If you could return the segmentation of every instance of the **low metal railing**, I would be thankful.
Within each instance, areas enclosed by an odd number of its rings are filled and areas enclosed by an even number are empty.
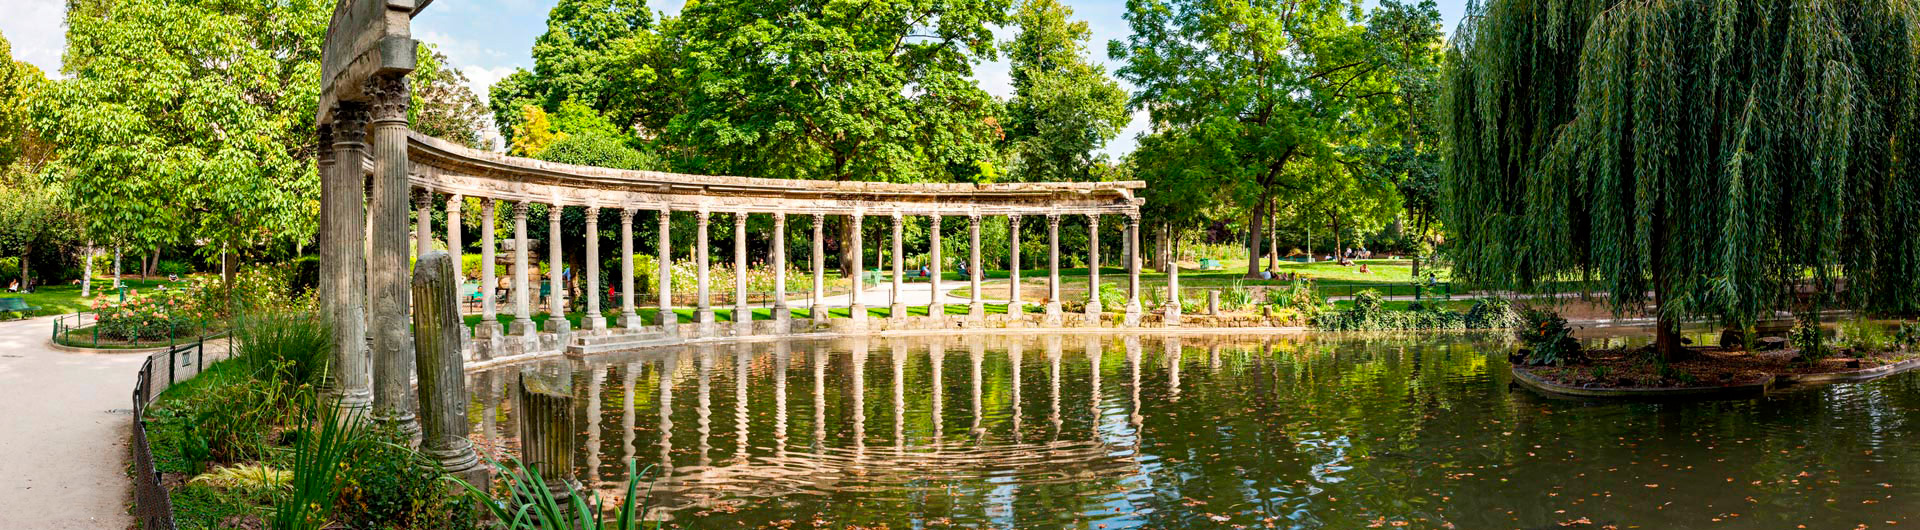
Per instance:
[[[185,374],[187,379],[197,376],[204,367],[205,337],[200,337],[191,343],[174,346],[148,356],[137,375],[136,384],[131,393],[134,419],[133,445],[135,501],[133,512],[143,530],[172,530],[176,528],[169,494],[161,482],[161,476],[155,468],[153,456],[147,435],[145,412],[157,394],[182,380],[180,368],[193,367],[193,372]],[[165,358],[165,386],[155,388],[161,371],[155,367],[155,361]]]

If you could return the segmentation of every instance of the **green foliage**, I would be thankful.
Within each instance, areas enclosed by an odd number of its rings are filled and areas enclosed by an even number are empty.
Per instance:
[[[1790,344],[1799,350],[1799,358],[1805,361],[1816,361],[1830,356],[1833,352],[1832,346],[1829,342],[1830,337],[1821,329],[1817,321],[1802,319],[1800,323],[1790,330],[1787,337]]]
[[[466,495],[459,495],[444,482],[444,475],[437,464],[406,447],[408,440],[392,426],[370,428],[366,438],[351,448],[342,473],[339,496],[335,503],[338,522],[352,528],[475,528],[473,507]]]
[[[277,501],[270,522],[273,530],[319,530],[330,523],[336,510],[335,502],[343,487],[345,469],[355,447],[367,439],[366,425],[361,411],[356,409],[341,409],[336,402],[324,405],[310,392],[303,396],[304,426],[294,444],[292,492]]]
[[[333,339],[328,322],[316,313],[256,313],[236,318],[232,336],[234,356],[248,367],[255,377],[281,385],[283,395],[291,395],[300,389],[317,387],[325,380]]]
[[[106,296],[96,300],[93,306],[98,332],[102,338],[123,341],[162,341],[172,338],[193,337],[204,331],[206,309],[187,293],[176,289],[131,295],[124,303],[113,303]]]
[[[1365,331],[1443,329],[1462,329],[1466,327],[1464,314],[1445,310],[1435,306],[1415,306],[1403,312],[1385,309],[1385,301],[1378,291],[1369,289],[1356,293],[1353,299],[1353,307],[1343,311],[1332,311],[1320,312],[1312,317],[1313,324],[1323,331]]]
[[[318,181],[312,161],[321,39],[333,4],[322,2],[286,1],[235,3],[210,0],[131,0],[73,3],[66,16],[65,80],[55,83],[35,117],[35,129],[56,147],[73,206],[85,212],[87,232],[142,248],[180,241],[206,241],[194,247],[208,257],[226,249],[247,252],[274,241],[287,246],[311,238],[317,216]]]
[[[189,274],[193,271],[188,264],[180,261],[163,259],[158,261],[155,271],[158,275],[165,276],[184,276]]]
[[[665,169],[665,164],[652,154],[643,152],[627,145],[621,140],[609,135],[593,133],[567,134],[548,145],[534,156],[542,160],[580,165],[633,170],[656,170]]]
[[[1472,329],[1502,329],[1516,327],[1522,323],[1522,316],[1513,306],[1510,301],[1502,298],[1489,297],[1476,300],[1465,316],[1465,326]]]
[[[575,494],[565,506],[557,500],[535,467],[525,465],[516,458],[508,464],[490,460],[507,487],[508,493],[505,498],[496,500],[487,494],[485,487],[461,482],[474,502],[488,508],[494,520],[502,522],[509,530],[634,530],[659,527],[659,521],[649,525],[645,519],[652,496],[652,484],[643,495],[637,487],[653,468],[638,469],[634,461],[628,460],[628,480],[625,495],[618,499],[609,499],[616,507],[613,520],[608,520],[601,507],[608,505],[602,502],[599,488],[590,489],[592,495]]]
[[[1529,365],[1562,365],[1581,362],[1586,357],[1579,340],[1572,336],[1573,330],[1561,316],[1549,310],[1529,308],[1522,312],[1520,328],[1516,330],[1516,337],[1523,344],[1522,362]]]
[[[1228,311],[1236,311],[1253,305],[1255,298],[1251,289],[1237,279],[1228,288],[1223,290],[1220,297],[1220,309]]]
[[[1856,317],[1841,322],[1839,334],[1846,348],[1859,352],[1883,352],[1888,350],[1894,343],[1885,326],[1864,317]]]
[[[189,480],[187,484],[202,484],[219,489],[237,489],[253,491],[264,491],[280,489],[290,484],[292,476],[290,472],[275,469],[270,466],[259,464],[236,464],[229,466],[224,466],[196,476]]]
[[[409,126],[413,131],[443,139],[474,148],[490,148],[485,142],[484,132],[489,112],[469,87],[466,76],[450,64],[447,57],[433,44],[420,41],[416,53],[417,63],[414,71],[408,75],[411,92],[411,105],[409,109]]]
[[[1836,278],[1846,278],[1846,294],[1854,303],[1897,311],[1920,311],[1920,232],[1905,228],[1920,222],[1920,187],[1903,176],[1920,153],[1915,127],[1920,127],[1920,56],[1914,53],[1920,8],[1905,2],[1620,2],[1608,0],[1491,1],[1468,16],[1453,41],[1445,80],[1449,175],[1442,195],[1456,277],[1494,288],[1536,288],[1556,279],[1587,276],[1599,281],[1617,311],[1641,307],[1652,298],[1665,325],[1691,315],[1747,324],[1766,311],[1788,308],[1794,286],[1810,283],[1826,298]]]
[[[1892,344],[1904,350],[1911,350],[1920,345],[1920,322],[1909,322],[1900,322],[1893,331],[1892,340]]]
[[[1006,104],[1005,140],[1013,160],[1013,180],[1038,181],[1084,181],[1095,179],[1095,152],[1120,133],[1130,119],[1126,107],[1127,95],[1100,65],[1090,63],[1083,57],[1090,32],[1085,21],[1068,22],[1073,10],[1056,0],[1025,0],[1016,6],[1012,19],[1021,31],[1005,47],[1010,60],[1014,98]]]

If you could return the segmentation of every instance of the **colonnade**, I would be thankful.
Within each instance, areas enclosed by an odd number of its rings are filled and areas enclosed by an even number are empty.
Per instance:
[[[696,294],[693,321],[713,325],[717,320],[710,281],[712,257],[708,233],[714,215],[730,216],[733,226],[733,317],[735,324],[752,321],[747,278],[747,222],[752,215],[770,216],[774,227],[769,264],[775,279],[772,317],[776,320],[788,319],[786,233],[787,211],[718,211],[695,210],[694,250]],[[534,200],[509,201],[513,221],[512,324],[503,332],[508,336],[535,335],[529,294],[533,287],[527,231],[528,216]],[[564,247],[571,243],[559,224],[566,204],[546,202],[550,290],[546,301],[547,333],[568,333],[565,280],[561,266]],[[585,253],[584,294],[587,298],[581,327],[585,330],[613,329],[603,311],[598,228],[603,206],[585,206]],[[620,300],[616,321],[618,328],[637,329],[645,325],[638,316],[633,278],[634,262],[633,221],[646,208],[619,207]],[[674,309],[671,264],[673,208],[657,208],[659,272],[654,290],[658,312],[656,325],[672,327],[679,323]],[[968,225],[967,279],[970,292],[966,319],[979,322],[987,315],[982,289],[984,277],[980,231],[982,214],[965,214]],[[810,314],[816,321],[826,317],[824,230],[829,214],[812,213]],[[1124,214],[1128,298],[1125,302],[1128,323],[1136,323],[1142,310],[1138,245],[1139,215]],[[901,302],[905,283],[904,212],[890,212],[892,241],[889,316],[906,316],[908,306]],[[1048,226],[1048,298],[1043,319],[1057,324],[1061,316],[1060,292],[1059,225],[1064,215],[1043,214]],[[1019,234],[1023,213],[1004,214],[1011,226],[1008,261],[1010,293],[1005,312],[1025,318],[1026,304],[1021,300]],[[933,297],[927,308],[932,318],[946,318],[941,292],[940,227],[945,214],[927,215],[934,230],[928,268]],[[416,191],[416,235],[421,253],[431,249],[434,192],[421,188]],[[496,262],[493,213],[501,200],[482,197],[481,260],[488,265]],[[460,215],[465,196],[451,193],[446,199],[445,240],[455,250],[462,242]],[[868,316],[864,273],[850,275],[851,286],[847,306],[854,322],[864,321]],[[500,332],[497,306],[491,295],[481,297],[482,325],[475,334],[486,337]],[[1090,265],[1086,314],[1096,316],[1103,312],[1098,265]],[[1099,214],[1085,214],[1089,228],[1088,264],[1099,264]],[[865,272],[863,230],[855,229],[850,240],[853,270]],[[485,294],[498,284],[493,267],[483,265],[479,281]],[[844,216],[856,226],[863,222],[863,212]]]

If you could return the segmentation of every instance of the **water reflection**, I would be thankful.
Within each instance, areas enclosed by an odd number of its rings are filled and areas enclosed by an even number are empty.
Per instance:
[[[473,374],[477,443],[498,455],[517,450],[513,389],[522,369],[572,378],[583,442],[575,471],[583,483],[611,494],[623,490],[629,462],[651,467],[662,515],[685,527],[761,526],[786,521],[842,526],[993,526],[1209,527],[1231,524],[1307,528],[1406,527],[1553,527],[1573,521],[1648,527],[1709,526],[1717,519],[1740,526],[1828,528],[1907,521],[1920,504],[1903,496],[1920,480],[1914,437],[1920,430],[1920,378],[1905,375],[1861,386],[1823,387],[1748,401],[1683,404],[1603,404],[1550,400],[1510,388],[1501,337],[1446,334],[1251,338],[1069,336],[908,338],[699,347],[566,361]]]

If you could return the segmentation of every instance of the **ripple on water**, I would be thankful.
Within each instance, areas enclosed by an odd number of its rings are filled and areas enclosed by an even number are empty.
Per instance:
[[[1914,444],[1920,426],[1920,378],[1906,374],[1871,383],[1796,390],[1754,400],[1698,403],[1596,403],[1547,399],[1509,386],[1503,338],[1496,335],[1400,335],[1178,339],[1011,337],[972,343],[963,338],[776,343],[737,348],[699,348],[550,363],[533,369],[570,377],[582,406],[598,405],[579,419],[582,445],[577,473],[604,492],[622,489],[628,459],[654,467],[655,490],[676,523],[699,527],[766,524],[887,525],[1182,527],[1239,525],[1305,528],[1412,527],[1498,528],[1553,527],[1582,520],[1650,528],[1722,525],[1827,528],[1910,523],[1920,504],[1902,495],[1920,482]],[[497,451],[513,451],[513,368],[474,375],[477,439]]]

